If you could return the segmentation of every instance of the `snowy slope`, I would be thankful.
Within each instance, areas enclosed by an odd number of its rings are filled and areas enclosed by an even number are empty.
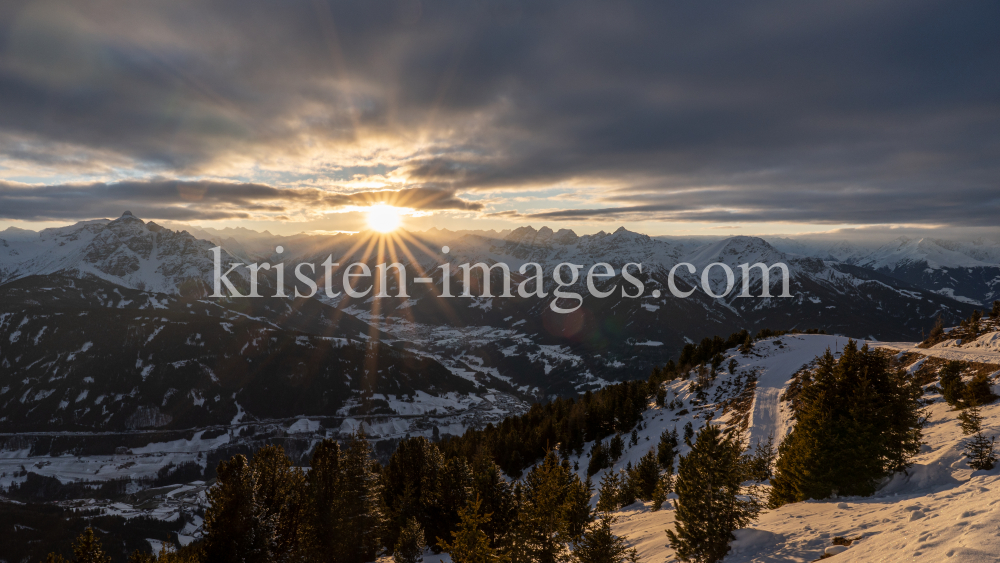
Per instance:
[[[925,430],[925,445],[907,474],[898,474],[873,497],[851,497],[791,504],[765,513],[750,529],[740,530],[725,563],[796,561],[813,561],[822,556],[834,537],[863,538],[850,546],[847,553],[839,556],[842,561],[900,561],[904,560],[981,562],[995,561],[1000,548],[998,521],[1000,502],[1000,470],[972,473],[961,456],[962,434],[954,411],[936,395],[929,392],[926,398],[936,401],[928,408],[931,422]],[[790,430],[789,411],[778,400],[787,381],[802,367],[828,348],[838,356],[847,338],[821,335],[787,335],[757,344],[758,357],[730,353],[723,365],[733,356],[738,362],[737,374],[754,371],[759,375],[750,412],[749,444],[773,434],[778,439]],[[690,413],[682,416],[654,406],[644,416],[645,429],[639,431],[639,444],[629,448],[612,470],[623,469],[630,461],[633,465],[656,443],[662,430],[676,427],[680,433],[689,420],[697,430],[713,412],[715,422],[736,423],[732,412],[720,415],[716,404],[700,410],[691,406],[686,380],[668,383],[668,400],[681,399]],[[649,503],[638,502],[619,511],[615,532],[629,537],[629,543],[638,549],[641,561],[658,562],[673,561],[673,552],[666,544],[664,530],[673,526],[674,512],[671,500],[658,512],[651,512]],[[987,435],[1000,434],[1000,404],[984,408],[984,430]],[[709,398],[731,378],[722,373],[715,389],[708,392]],[[578,460],[584,477],[587,455]],[[685,455],[688,448],[682,444],[680,454]],[[593,478],[598,483],[603,471]]]

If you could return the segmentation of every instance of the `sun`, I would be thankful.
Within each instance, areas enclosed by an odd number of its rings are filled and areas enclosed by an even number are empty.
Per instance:
[[[367,222],[370,228],[378,232],[387,233],[396,229],[400,226],[402,219],[402,210],[393,206],[382,204],[370,206],[367,212]]]

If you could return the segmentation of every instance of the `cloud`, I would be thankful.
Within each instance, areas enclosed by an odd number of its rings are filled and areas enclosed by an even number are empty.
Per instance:
[[[67,178],[92,182],[133,176],[222,177],[262,187],[319,177],[340,182],[355,172],[381,174],[416,191],[364,198],[396,197],[430,209],[481,209],[453,194],[480,191],[494,193],[569,187],[552,210],[533,214],[522,207],[502,217],[576,221],[629,220],[756,222],[994,224],[1000,169],[1000,46],[994,37],[1000,4],[912,0],[820,2],[768,1],[722,7],[711,3],[489,0],[425,2],[378,0],[359,2],[135,2],[46,0],[0,7],[0,138],[28,139],[16,145],[0,142],[0,177],[31,182],[50,175],[62,190]],[[162,213],[245,217],[340,201],[317,191],[270,196],[262,189],[243,198],[223,189],[204,203],[135,200]],[[21,217],[51,215],[19,199]],[[104,199],[121,205],[131,200],[110,187]],[[99,217],[109,211],[83,205],[77,212]],[[579,202],[571,198],[575,186],[589,190]],[[60,217],[74,213],[68,202]]]
[[[216,181],[182,181],[155,179],[110,183],[70,184],[34,186],[0,182],[0,218],[32,221],[107,217],[127,209],[144,218],[176,221],[266,218],[285,220],[318,216],[344,208],[385,203],[422,211],[447,210],[478,210],[482,205],[457,198],[454,193],[445,189],[423,188],[336,193],[316,188],[282,188],[256,183],[236,183]]]

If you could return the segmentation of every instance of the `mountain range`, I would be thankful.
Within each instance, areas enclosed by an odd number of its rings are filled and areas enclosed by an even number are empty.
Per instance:
[[[390,442],[409,434],[455,434],[527,409],[531,402],[557,396],[571,396],[621,380],[641,378],[700,339],[745,329],[814,329],[880,340],[915,340],[940,316],[953,323],[996,295],[1000,273],[994,246],[907,239],[869,252],[843,243],[822,249],[793,241],[740,236],[710,240],[654,238],[625,229],[580,236],[570,230],[524,227],[508,231],[451,231],[440,229],[382,237],[369,233],[280,236],[243,229],[170,229],[125,213],[119,219],[90,221],[38,232],[9,228],[0,235],[0,432],[11,438],[5,449],[22,449],[26,432],[40,437],[29,446],[35,452],[105,452],[107,441],[86,442],[96,433],[129,434],[138,442],[217,435],[286,436],[339,436],[363,424],[375,438]],[[347,298],[339,274],[329,280],[336,297],[235,299],[212,299],[214,246],[221,246],[222,263],[283,262],[288,293],[308,289],[291,275],[299,263],[320,264],[330,256],[341,264],[400,262],[410,277],[427,276],[433,284],[408,284],[405,298],[394,275],[388,277],[387,297]],[[543,267],[547,297],[440,297],[444,263],[450,264],[450,284],[457,295],[463,285],[459,263],[507,264],[515,284],[523,280],[517,269],[530,261]],[[740,263],[787,264],[791,297],[783,298],[781,278],[774,269],[768,283],[771,297],[739,297],[743,282]],[[580,293],[583,304],[569,315],[552,312],[553,272],[563,262],[583,265],[584,276],[566,290]],[[712,263],[725,263],[734,272],[733,291],[721,299],[708,296],[700,274]],[[612,265],[615,274],[596,283],[604,298],[589,295],[584,272],[599,261]],[[727,283],[722,267],[714,266],[704,280],[715,295],[723,293]],[[672,296],[667,283],[671,268],[684,261],[696,267],[676,269],[676,289],[695,292],[685,299]],[[273,294],[277,281],[274,270],[260,273],[261,294]],[[642,265],[629,271],[645,288],[640,296],[621,270],[628,262]],[[762,295],[760,270],[751,269],[748,282],[752,295]],[[229,275],[240,292],[249,288],[247,269]],[[502,279],[495,268],[490,280],[494,295],[502,294]],[[61,445],[51,432],[83,436]],[[473,275],[474,294],[481,295],[483,279]]]

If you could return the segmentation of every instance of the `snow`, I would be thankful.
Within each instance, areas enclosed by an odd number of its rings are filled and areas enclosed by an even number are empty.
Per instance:
[[[850,497],[795,503],[765,512],[749,529],[737,530],[725,563],[774,562],[812,562],[827,554],[850,562],[931,561],[994,562],[1000,550],[1000,467],[989,472],[969,470],[961,451],[964,438],[954,411],[936,395],[927,396],[937,400],[928,407],[929,423],[925,430],[925,444],[907,472],[894,475],[873,497]],[[750,413],[749,444],[773,434],[777,442],[791,430],[792,422],[786,405],[779,401],[786,384],[796,372],[828,348],[838,356],[848,338],[829,335],[786,335],[758,342],[749,357],[729,351],[723,366],[732,358],[738,362],[736,373],[757,372],[758,380]],[[661,510],[653,513],[650,503],[637,502],[616,512],[615,533],[626,536],[628,544],[637,549],[641,561],[674,562],[673,551],[666,544],[665,530],[673,527],[675,494],[671,494]],[[640,442],[635,446],[627,445],[624,454],[611,470],[615,472],[636,461],[657,443],[660,432],[691,422],[696,429],[704,424],[707,412],[690,405],[689,381],[667,382],[668,400],[680,400],[684,405],[676,412],[653,406],[643,414],[644,429],[636,431]],[[917,349],[913,343],[869,343],[876,346],[934,356],[970,353],[1000,365],[1000,353],[992,350],[997,337],[979,338],[984,341],[977,352],[956,348]],[[1000,402],[983,408],[985,434],[1000,435]],[[570,463],[579,462],[581,478],[585,476],[587,457],[570,456]],[[832,541],[837,536],[854,540],[850,546],[833,545]],[[728,423],[730,414],[715,417],[714,423]],[[596,484],[607,470],[600,471],[592,480]],[[916,370],[923,360],[916,360],[908,369]],[[681,443],[679,454],[685,455],[689,449]],[[711,399],[717,387],[706,392]],[[731,376],[722,372],[717,381]]]

